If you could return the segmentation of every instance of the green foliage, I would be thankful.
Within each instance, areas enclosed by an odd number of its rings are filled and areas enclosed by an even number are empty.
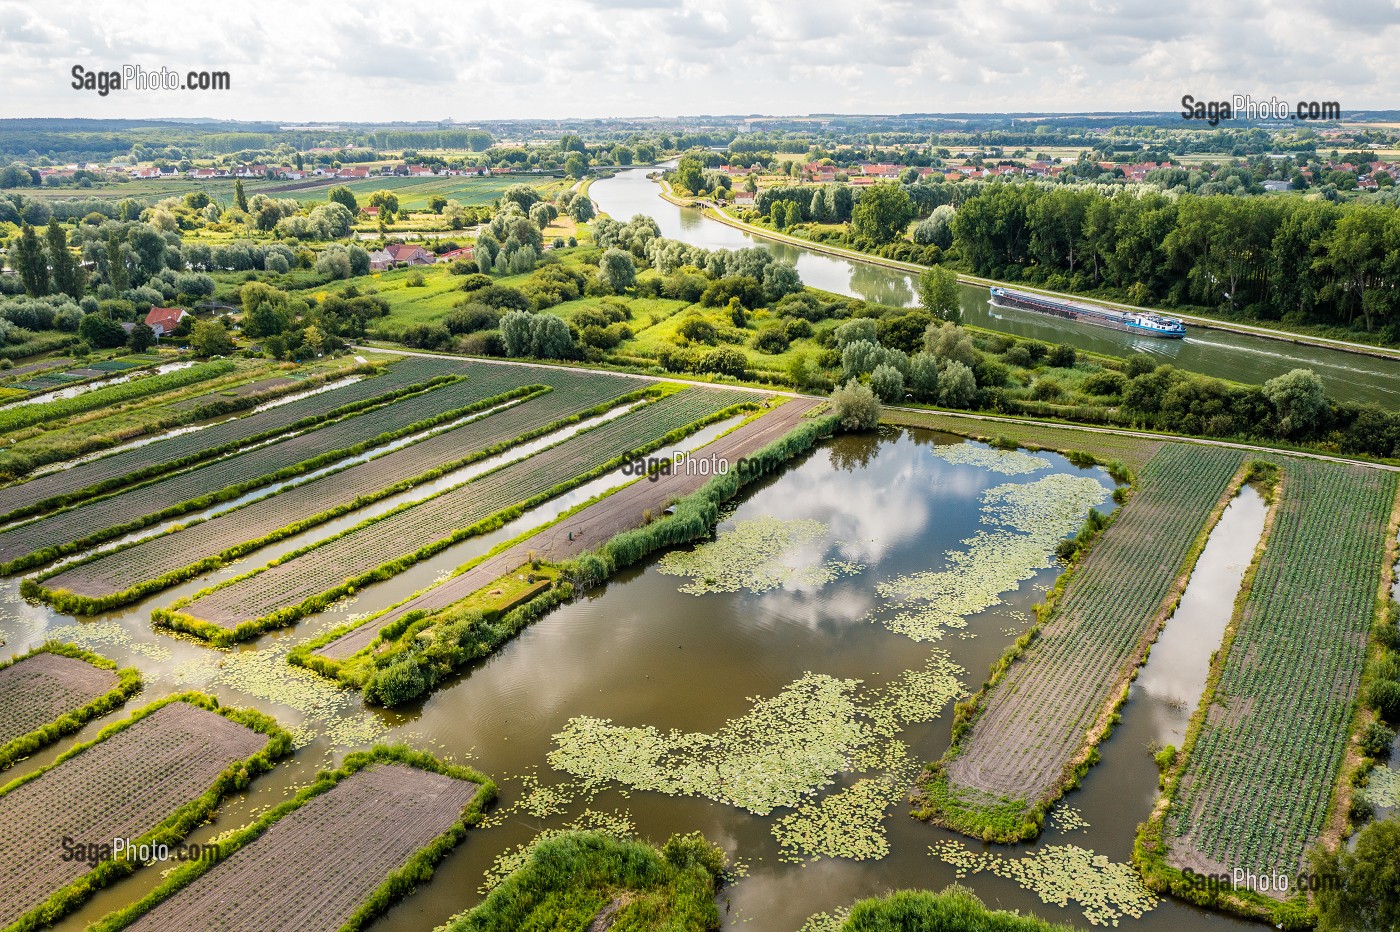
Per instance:
[[[920,305],[928,313],[938,319],[957,323],[962,319],[959,297],[959,290],[956,273],[942,266],[931,266],[920,275],[918,286]]]
[[[938,385],[939,403],[948,407],[969,407],[975,402],[977,395],[977,386],[973,370],[963,363],[952,359],[944,367],[940,375]]]
[[[1313,434],[1319,427],[1328,410],[1328,404],[1320,378],[1311,370],[1295,369],[1286,374],[1269,380],[1263,386],[1264,395],[1274,407],[1280,434],[1285,437],[1305,439]]]
[[[1320,882],[1316,895],[1319,932],[1349,932],[1353,930],[1385,930],[1400,927],[1400,858],[1395,857],[1400,848],[1400,821],[1389,819],[1367,825],[1360,833],[1353,850],[1318,850],[1313,853],[1311,865]]]
[[[672,836],[660,850],[644,842],[619,839],[597,831],[564,833],[538,841],[532,848],[527,862],[508,876],[481,904],[449,923],[447,932],[526,932],[530,930],[584,930],[596,924],[594,919],[611,907],[615,910],[605,927],[616,932],[711,932],[720,928],[720,916],[715,900],[725,859],[722,851],[698,835]]]
[[[831,394],[832,411],[843,430],[872,430],[878,425],[880,414],[879,402],[869,386],[850,380],[845,385],[834,390]]]
[[[1363,730],[1359,740],[1359,745],[1363,753],[1372,758],[1383,758],[1389,754],[1396,735],[1395,731],[1378,722],[1370,722]]]
[[[879,400],[886,403],[900,403],[904,400],[905,390],[904,378],[900,371],[891,365],[882,363],[871,372],[870,381],[870,387]]]
[[[221,320],[201,320],[194,324],[190,336],[190,346],[196,356],[207,358],[218,355],[227,355],[233,351],[234,347],[232,339]]]
[[[954,884],[937,893],[926,891],[899,891],[878,899],[863,900],[854,904],[846,921],[840,925],[839,932],[975,932],[1069,932],[1072,926],[1049,923],[1032,916],[997,910],[988,910],[979,898],[968,888]]]
[[[853,210],[851,220],[852,230],[856,237],[877,245],[886,244],[900,236],[913,214],[913,204],[901,185],[894,183],[875,184],[865,189]]]

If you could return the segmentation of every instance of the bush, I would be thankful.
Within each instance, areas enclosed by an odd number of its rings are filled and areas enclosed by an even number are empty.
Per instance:
[[[1129,379],[1152,372],[1157,368],[1157,363],[1151,356],[1141,353],[1136,353],[1129,357],[1124,369],[1124,373]]]
[[[1077,363],[1077,352],[1074,347],[1066,344],[1056,344],[1050,348],[1046,355],[1046,361],[1048,365],[1058,368],[1071,368]]]
[[[1025,344],[1018,343],[1013,345],[1002,354],[1003,360],[1009,365],[1021,368],[1028,368],[1032,366],[1033,362],[1030,351]]]
[[[973,371],[966,365],[955,360],[948,362],[940,374],[939,385],[939,400],[942,405],[949,407],[970,407],[975,401],[977,388]]]
[[[1047,377],[1039,377],[1033,382],[1030,392],[1032,398],[1039,401],[1053,401],[1059,399],[1063,394],[1063,388],[1057,380]]]
[[[1381,718],[1393,724],[1400,724],[1400,682],[1386,679],[1377,679],[1372,682],[1367,692],[1367,703]]]
[[[1127,382],[1123,374],[1112,370],[1105,369],[1094,373],[1087,377],[1082,384],[1083,389],[1086,393],[1098,396],[1113,396],[1121,394]]]
[[[365,685],[363,692],[366,701],[381,706],[394,707],[413,700],[423,695],[430,687],[430,680],[415,656],[409,656],[375,673]]]
[[[830,396],[833,413],[838,419],[841,427],[846,430],[873,430],[878,424],[880,413],[879,402],[871,388],[854,380],[848,380],[845,385],[834,390]]]
[[[753,344],[755,348],[763,352],[776,355],[784,352],[790,347],[790,340],[785,327],[780,325],[763,328],[755,337]]]
[[[499,311],[481,303],[471,302],[459,307],[447,315],[443,322],[448,331],[454,334],[467,334],[497,328],[502,317]]]
[[[1378,722],[1370,722],[1363,731],[1359,741],[1360,748],[1368,757],[1377,758],[1383,758],[1389,754],[1396,735],[1395,731]]]
[[[742,378],[747,374],[748,359],[742,351],[728,347],[720,347],[703,353],[699,361],[698,372],[727,375],[737,378]]]

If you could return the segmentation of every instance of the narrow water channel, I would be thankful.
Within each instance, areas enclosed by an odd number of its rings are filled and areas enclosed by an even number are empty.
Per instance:
[[[1114,355],[1143,351],[1180,368],[1255,385],[1299,367],[1314,369],[1335,398],[1400,407],[1400,361],[1385,359],[1227,331],[1193,327],[1182,341],[1155,339],[1051,318],[1030,312],[990,307],[986,287],[966,285],[961,286],[961,306],[966,323],[1048,342],[1068,343],[1080,349]],[[622,222],[638,214],[654,217],[664,236],[711,249],[760,246],[795,264],[805,284],[824,290],[893,306],[909,306],[917,302],[910,274],[876,265],[832,257],[805,248],[759,238],[705,217],[697,208],[681,208],[659,197],[659,186],[647,177],[655,168],[633,168],[592,184],[588,191],[601,210]]]

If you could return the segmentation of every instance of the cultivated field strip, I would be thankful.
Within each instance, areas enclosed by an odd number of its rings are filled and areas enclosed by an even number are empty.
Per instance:
[[[105,598],[158,579],[169,585],[189,576],[180,572],[218,554],[229,560],[242,552],[239,546],[251,541],[270,543],[284,529],[301,530],[331,518],[352,505],[358,507],[389,494],[420,477],[433,475],[445,466],[479,458],[485,452],[643,386],[640,381],[562,372],[540,374],[554,387],[552,391],[368,461],[291,488],[175,532],[149,539],[81,564],[66,567],[43,579],[43,588],[90,598]]]
[[[42,651],[22,658],[0,670],[0,748],[49,724],[64,715],[74,712],[117,688],[120,679],[115,669],[104,669],[78,658]]]
[[[65,838],[81,844],[111,844],[115,838],[135,840],[154,829],[183,806],[206,794],[227,769],[265,748],[268,737],[216,713],[176,700],[97,742],[34,779],[10,787],[0,795],[0,863],[13,866],[0,889],[0,927],[7,926],[44,903],[52,894],[82,878],[92,867],[80,860],[63,861]]]
[[[1107,531],[1096,543],[1068,583],[1059,606],[1042,625],[1040,633],[984,700],[984,707],[958,753],[946,764],[952,794],[965,790],[1034,804],[1055,788],[1131,667],[1145,636],[1161,613],[1186,560],[1212,512],[1244,462],[1240,452],[1170,444],[1163,447],[1140,472],[1138,488]]]
[[[526,384],[535,374],[527,368],[482,366],[469,379],[450,382],[283,440],[236,454],[35,520],[0,531],[0,569],[10,572],[159,520],[222,501],[275,479],[277,473],[314,459],[324,464],[355,453],[357,447],[386,440],[412,424],[439,419]]]
[[[697,471],[678,470],[655,481],[638,481],[592,504],[562,522],[553,524],[465,571],[393,607],[314,650],[318,656],[342,661],[371,645],[383,629],[411,612],[433,613],[457,603],[529,561],[531,550],[541,559],[559,563],[600,547],[621,531],[634,527],[648,509],[659,515],[670,502],[695,492],[712,477]],[[697,455],[735,467],[736,462],[791,431],[817,403],[806,399],[793,399],[759,418],[750,421],[699,449]]]
[[[609,461],[744,400],[746,396],[723,389],[688,388],[577,435],[532,456],[482,476],[469,483],[359,527],[277,565],[210,591],[180,608],[185,615],[229,629],[331,591],[363,573],[436,545],[446,546],[455,535],[504,510],[541,495]]]
[[[1388,521],[1396,492],[1394,473],[1288,460],[1284,465],[1279,507],[1218,683],[1195,742],[1187,750],[1182,775],[1165,821],[1172,860],[1184,866],[1221,865],[1220,870],[1244,867],[1261,876],[1273,870],[1291,876],[1299,869],[1304,852],[1323,830],[1333,787],[1346,746],[1380,583]]]
[[[390,874],[455,825],[480,788],[477,784],[395,763],[379,763],[354,773],[272,824],[263,834],[125,927],[143,932],[206,932],[210,930],[244,930],[260,932],[336,932]]]
[[[414,358],[392,363],[382,374],[237,418],[102,457],[0,489],[0,519],[34,512],[50,501],[67,500],[77,494],[110,488],[132,477],[143,477],[213,456],[249,442],[274,435],[354,407],[422,385],[436,378],[466,374],[482,367],[435,359]]]

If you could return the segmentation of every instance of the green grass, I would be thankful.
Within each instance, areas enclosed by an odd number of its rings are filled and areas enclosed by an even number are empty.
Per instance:
[[[619,839],[600,832],[566,832],[536,842],[525,863],[506,878],[481,904],[447,924],[447,932],[585,932],[603,911],[613,909],[610,932],[709,932],[720,928],[720,915],[715,901],[725,854],[696,834],[672,837],[660,849],[645,842]]]
[[[1047,922],[1034,916],[999,910],[989,910],[971,890],[955,883],[939,893],[928,891],[898,891],[882,898],[861,900],[852,906],[848,919],[839,926],[839,932],[965,932],[1071,932],[1072,926]]]

